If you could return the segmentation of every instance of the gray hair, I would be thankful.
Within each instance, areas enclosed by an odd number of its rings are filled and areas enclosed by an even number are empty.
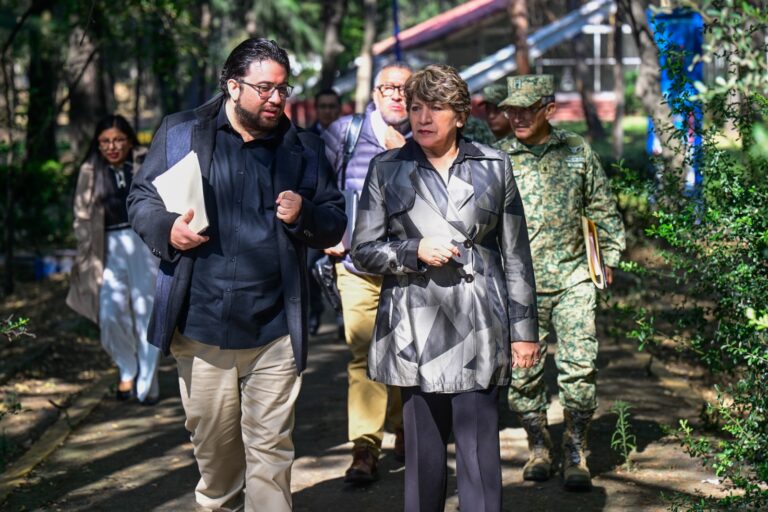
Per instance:
[[[379,70],[376,75],[374,81],[374,87],[381,85],[381,77],[384,71],[388,69],[400,69],[408,71],[413,73],[413,68],[405,62],[393,62],[386,65]]]

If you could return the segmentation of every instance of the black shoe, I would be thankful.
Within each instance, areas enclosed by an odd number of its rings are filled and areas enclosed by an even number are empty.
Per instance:
[[[126,401],[132,398],[133,396],[133,390],[123,391],[119,390],[117,387],[116,392],[116,400],[121,401]]]

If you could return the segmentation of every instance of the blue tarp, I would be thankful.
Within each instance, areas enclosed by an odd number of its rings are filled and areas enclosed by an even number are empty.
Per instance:
[[[703,64],[699,62],[692,66],[694,57],[702,53],[704,25],[701,15],[688,9],[681,8],[666,12],[657,12],[649,9],[646,13],[654,38],[660,52],[661,82],[661,93],[670,104],[675,106],[674,125],[679,129],[688,128],[685,144],[691,153],[691,163],[686,174],[686,187],[690,193],[695,191],[701,183],[702,179],[698,163],[701,147],[702,108],[700,104],[690,98],[697,93],[693,85],[694,81],[703,81]],[[651,154],[658,153],[660,142],[653,129],[653,122],[649,117],[649,126],[646,150]],[[675,57],[678,52],[683,52],[683,72],[686,79],[681,80],[670,68],[676,64]]]

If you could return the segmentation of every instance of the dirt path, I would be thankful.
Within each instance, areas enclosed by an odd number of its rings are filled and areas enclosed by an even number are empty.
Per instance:
[[[695,419],[701,405],[685,379],[655,365],[650,376],[646,370],[648,355],[638,354],[632,345],[607,342],[601,346],[599,382],[600,407],[592,430],[590,466],[595,476],[593,492],[577,494],[564,492],[557,478],[543,484],[521,483],[521,471],[526,452],[523,431],[500,403],[504,493],[504,511],[574,511],[665,510],[662,494],[694,494],[698,488],[710,493],[723,490],[704,481],[714,477],[678,448],[675,439],[664,435],[663,426],[676,424],[679,418]],[[176,388],[176,377],[172,360],[165,360],[161,372],[162,401],[154,407],[117,403],[109,395],[74,431],[54,454],[36,468],[0,508],[4,511],[195,511],[193,489],[198,477],[187,435],[183,428],[183,413]],[[326,324],[311,346],[309,364],[298,405],[295,437],[297,456],[293,474],[295,511],[350,511],[389,512],[401,510],[403,467],[391,457],[392,435],[386,436],[380,481],[368,487],[357,488],[344,485],[341,478],[349,460],[349,446],[346,442],[345,394],[347,349],[334,338],[335,327]],[[620,460],[609,447],[616,419],[608,410],[613,402],[620,399],[632,404],[632,426],[639,442],[633,458],[636,469],[630,473],[619,469]],[[554,395],[550,418],[555,439],[562,435],[562,412]],[[450,498],[446,510],[458,511],[455,477],[448,484]],[[550,354],[547,362],[550,388],[554,390],[554,365]]]

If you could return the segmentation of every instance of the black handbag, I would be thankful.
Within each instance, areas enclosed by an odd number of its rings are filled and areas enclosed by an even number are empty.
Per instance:
[[[338,289],[336,283],[335,265],[331,257],[325,255],[316,261],[312,267],[312,274],[320,286],[321,293],[326,300],[333,308],[337,313],[341,313],[342,309],[341,297]]]
[[[361,130],[365,115],[354,114],[344,136],[342,166],[339,186],[345,198],[345,210],[348,220],[342,242],[344,249],[348,251],[351,247],[352,236],[357,209],[357,192],[345,190],[346,170],[360,135]],[[340,293],[336,284],[335,259],[325,254],[313,264],[311,271],[313,276],[319,283],[322,295],[338,314],[342,312],[342,305]]]

